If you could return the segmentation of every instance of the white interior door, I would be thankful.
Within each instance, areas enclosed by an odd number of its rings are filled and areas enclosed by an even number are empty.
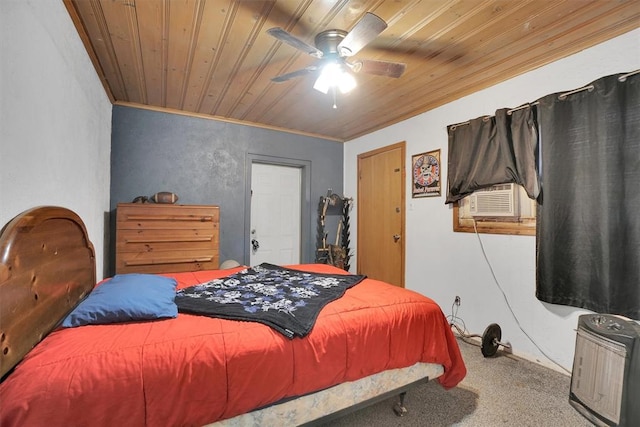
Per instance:
[[[301,178],[302,172],[300,168],[269,164],[253,163],[251,175],[251,195],[250,262],[252,266],[265,262],[279,265],[294,264],[300,263],[301,219]]]

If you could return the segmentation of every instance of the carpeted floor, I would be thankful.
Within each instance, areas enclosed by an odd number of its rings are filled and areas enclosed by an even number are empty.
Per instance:
[[[568,403],[570,378],[566,375],[501,352],[493,358],[483,358],[480,347],[458,340],[468,372],[464,380],[455,388],[447,391],[434,381],[420,385],[406,394],[405,402],[408,412],[404,417],[397,417],[391,409],[398,399],[391,399],[353,413],[325,425],[333,427],[374,426],[432,427],[457,426],[487,426],[584,427],[593,426]]]

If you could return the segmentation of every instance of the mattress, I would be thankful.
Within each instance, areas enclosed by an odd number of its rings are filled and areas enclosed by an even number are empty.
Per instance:
[[[202,425],[228,419],[279,403],[387,371],[410,367],[420,363],[441,365],[442,373],[437,380],[446,388],[453,387],[463,378],[466,372],[457,344],[444,315],[436,303],[423,295],[371,279],[366,279],[322,309],[312,330],[306,337],[289,339],[264,324],[183,314],[174,319],[106,325],[97,325],[55,330],[35,347],[0,384],[0,413],[3,426],[86,425],[96,426],[131,425],[163,426]],[[176,278],[179,289],[229,274],[239,270],[214,270],[166,275]],[[291,267],[315,272],[345,274],[333,266],[314,264]]]

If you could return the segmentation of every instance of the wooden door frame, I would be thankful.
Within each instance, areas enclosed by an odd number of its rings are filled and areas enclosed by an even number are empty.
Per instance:
[[[245,166],[245,210],[243,247],[244,259],[243,264],[249,265],[250,259],[251,204],[252,166],[255,163],[277,166],[282,166],[295,167],[301,169],[300,230],[300,263],[308,263],[312,262],[308,252],[312,241],[311,236],[311,209],[310,204],[311,182],[311,162],[309,161],[248,153],[246,159]]]
[[[402,180],[401,197],[401,242],[402,246],[401,257],[401,277],[402,287],[405,287],[406,237],[406,229],[405,231],[406,218],[406,141],[400,141],[400,142],[387,146],[382,147],[363,153],[358,154],[357,159],[357,195],[358,199],[357,204],[357,220],[358,224],[357,243],[356,250],[360,247],[361,239],[360,225],[361,221],[361,215],[364,215],[360,208],[360,178],[361,168],[360,164],[362,159],[393,150],[400,149],[402,162],[401,169]],[[360,266],[361,258],[358,254],[356,270],[360,272]]]

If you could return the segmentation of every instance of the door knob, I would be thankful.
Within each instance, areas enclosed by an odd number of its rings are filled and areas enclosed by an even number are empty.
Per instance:
[[[259,247],[259,243],[256,239],[252,239],[251,241],[252,247],[254,252],[258,250]]]
[[[402,235],[396,234],[393,236],[394,242],[398,242],[400,240],[401,236]]]

